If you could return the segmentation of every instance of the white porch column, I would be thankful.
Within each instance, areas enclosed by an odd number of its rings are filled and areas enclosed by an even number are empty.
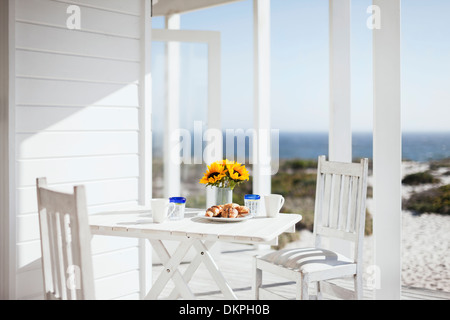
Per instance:
[[[207,143],[204,153],[204,162],[209,165],[211,163],[223,159],[223,135],[222,128],[221,105],[221,43],[220,36],[213,36],[208,42],[208,104],[207,127],[207,131],[204,135],[204,138]],[[207,208],[215,204],[215,191],[211,188],[207,188],[206,193],[206,206]]]
[[[16,278],[15,274],[16,270],[16,222],[15,169],[16,164],[14,147],[15,143],[15,79],[16,75],[15,68],[15,2],[11,0],[9,1],[0,1],[0,300],[15,299],[16,295]]]
[[[401,289],[401,165],[402,158],[401,151],[401,90],[400,67],[400,0],[373,0],[373,5],[378,6],[381,20],[380,29],[373,29],[374,114],[373,163],[374,184],[373,189],[375,209],[374,217],[375,265],[379,271],[379,286],[376,291],[376,299],[400,299]]]
[[[257,194],[264,195],[271,193],[271,177],[270,136],[271,89],[270,86],[270,0],[254,0],[254,9],[253,13],[254,17],[254,125],[255,133],[253,147],[253,192]]]
[[[329,127],[329,160],[333,161],[348,162],[352,162],[352,139],[351,116],[351,12],[351,0],[329,0],[329,33],[330,67],[330,86]],[[351,245],[345,240],[335,239],[331,245],[332,249],[337,251],[347,256],[351,256]]]
[[[140,172],[139,185],[139,204],[145,206],[149,206],[152,196],[152,125],[151,121],[152,107],[152,86],[151,63],[151,48],[152,36],[151,32],[152,16],[152,8],[150,0],[144,0],[141,4],[142,11],[141,22],[141,34],[140,53],[141,63],[139,85],[139,98],[140,102],[139,115],[139,119],[140,133],[139,137],[140,155],[140,163],[139,168]],[[139,239],[139,249],[138,253],[139,259],[139,275],[140,297],[143,299],[151,286],[152,282],[152,252],[151,247],[146,239]]]
[[[174,151],[178,144],[179,138],[177,131],[180,126],[179,109],[180,79],[180,44],[177,42],[168,42],[166,45],[166,99],[164,137],[164,197],[180,196],[180,166],[178,156]],[[180,15],[176,14],[165,17],[165,29],[180,30]]]
[[[330,102],[329,135],[329,159],[333,161],[352,162],[352,141],[351,118],[351,56],[350,52],[351,46],[351,0],[329,0],[330,56]]]

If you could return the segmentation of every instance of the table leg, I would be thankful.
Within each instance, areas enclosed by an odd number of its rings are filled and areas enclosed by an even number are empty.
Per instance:
[[[221,291],[227,299],[236,300],[238,299],[230,286],[224,277],[210,254],[209,250],[215,242],[209,241],[203,242],[197,239],[190,239],[180,243],[172,257],[170,255],[163,243],[159,240],[149,240],[163,263],[165,268],[161,273],[153,285],[150,291],[144,299],[157,299],[163,289],[166,285],[168,281],[172,278],[176,286],[172,291],[169,297],[171,299],[176,299],[179,293],[185,299],[193,299],[194,295],[186,284],[191,280],[193,275],[202,261],[217,284]],[[183,276],[178,269],[179,264],[192,245],[197,251],[197,255],[186,270]]]
[[[200,255],[202,262],[204,262],[208,270],[224,295],[228,299],[237,300],[237,297],[218,268],[216,264],[212,258],[207,246],[200,240],[196,240],[193,244],[196,249]]]
[[[198,253],[194,258],[187,268],[183,274],[183,277],[186,283],[189,283],[198,267],[202,261],[202,257],[201,253]],[[174,300],[178,298],[179,294],[179,290],[175,287],[172,291],[169,297],[170,300]],[[211,249],[211,247],[217,242],[211,241],[205,241],[205,246],[207,250]]]
[[[183,299],[195,299],[193,294],[187,285],[178,269],[179,266],[183,258],[193,244],[193,240],[187,240],[180,243],[172,257],[170,255],[163,243],[159,240],[149,240],[162,262],[165,268],[161,273],[156,281],[155,281],[145,299],[157,299],[163,289],[166,285],[168,281],[172,278]]]

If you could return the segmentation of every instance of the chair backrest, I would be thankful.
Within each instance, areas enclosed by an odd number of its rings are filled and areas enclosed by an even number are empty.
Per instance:
[[[47,189],[47,182],[45,178],[37,178],[37,192],[41,242],[42,264],[44,283],[45,299],[51,300],[55,299],[62,300],[90,300],[95,298],[93,272],[90,242],[92,237],[89,228],[86,204],[85,190],[83,186],[74,187],[74,194],[69,194]]]
[[[368,166],[368,158],[361,159],[360,163],[349,163],[326,161],[325,156],[319,156],[318,161],[314,224],[315,246],[321,247],[322,237],[343,239],[355,243],[355,253],[354,260],[357,261],[362,258],[362,243],[364,236],[367,184]]]

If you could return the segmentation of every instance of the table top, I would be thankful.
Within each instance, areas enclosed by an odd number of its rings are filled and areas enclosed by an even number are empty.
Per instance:
[[[89,215],[90,230],[92,234],[110,235],[130,237],[149,238],[165,240],[185,238],[188,237],[206,240],[235,241],[246,243],[275,243],[278,236],[284,232],[293,232],[295,229],[295,224],[301,220],[302,216],[298,214],[281,214],[276,218],[271,218],[263,216],[257,216],[243,221],[229,222],[212,221],[203,217],[205,209],[194,209],[186,208],[185,219],[175,221],[167,220],[162,223],[154,223],[151,216],[151,210],[144,207],[135,207],[125,210],[105,212]]]

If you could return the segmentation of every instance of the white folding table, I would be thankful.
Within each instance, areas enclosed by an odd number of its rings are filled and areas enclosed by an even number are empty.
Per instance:
[[[187,285],[202,261],[227,299],[238,299],[215,263],[209,250],[216,241],[223,241],[253,244],[276,244],[280,233],[295,231],[295,224],[301,220],[301,215],[295,214],[280,214],[278,218],[257,217],[237,222],[218,222],[209,220],[197,215],[196,213],[203,214],[204,210],[187,210],[188,214],[183,220],[173,221],[168,220],[162,223],[153,223],[149,209],[143,208],[93,214],[89,216],[90,230],[93,235],[104,235],[143,238],[148,239],[164,265],[164,269],[154,283],[145,298],[156,300],[167,283],[171,278],[176,286],[168,298],[175,299],[180,295],[185,299],[192,299],[196,298]],[[196,255],[182,275],[178,268],[183,258],[192,246],[196,251]],[[179,241],[179,245],[171,256],[163,242],[165,240]]]

